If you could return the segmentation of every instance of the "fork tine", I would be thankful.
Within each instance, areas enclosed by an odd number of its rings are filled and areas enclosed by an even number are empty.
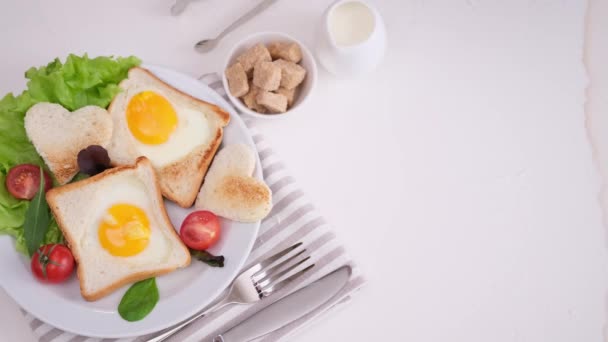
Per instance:
[[[276,282],[278,280],[283,276],[289,272],[295,269],[300,265],[310,259],[310,256],[304,258],[296,263],[280,271],[272,273],[268,272],[266,277],[262,280],[256,283],[254,283],[258,288],[262,289],[268,285],[272,282]],[[279,267],[273,267],[274,269]]]
[[[247,274],[254,274],[264,268],[270,265],[285,255],[302,245],[302,242],[299,242],[269,257],[264,260],[257,263],[252,266],[241,274],[249,273]]]
[[[306,249],[304,249],[276,265],[269,268],[270,269],[265,269],[263,268],[259,271],[251,276],[252,280],[254,283],[258,282],[267,277],[281,268],[305,252],[306,252]]]
[[[269,295],[273,292],[281,290],[284,287],[288,284],[295,279],[299,277],[311,269],[315,266],[315,264],[311,264],[305,268],[300,271],[277,283],[271,285],[266,288],[259,291],[260,298],[261,297],[265,297]]]

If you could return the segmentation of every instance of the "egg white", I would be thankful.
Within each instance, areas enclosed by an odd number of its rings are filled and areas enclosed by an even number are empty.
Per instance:
[[[166,166],[183,158],[191,152],[198,146],[205,144],[211,137],[210,125],[205,114],[198,111],[183,104],[179,104],[174,101],[161,89],[155,89],[148,87],[133,87],[127,89],[127,100],[123,112],[123,119],[127,128],[126,117],[126,107],[133,96],[145,91],[152,91],[162,96],[170,102],[174,109],[178,119],[177,126],[170,136],[168,140],[162,144],[152,145],[142,143],[133,136],[129,129],[129,135],[133,146],[138,155],[147,157],[151,162],[154,167],[158,168]]]
[[[96,195],[96,204],[94,209],[89,214],[88,227],[86,227],[85,232],[80,238],[80,243],[82,250],[91,255],[103,255],[104,258],[112,259],[112,262],[137,266],[155,264],[160,261],[168,259],[170,253],[168,240],[164,232],[160,229],[158,219],[153,210],[152,203],[148,196],[149,194],[144,185],[140,180],[134,177],[125,177],[112,186],[105,188]],[[112,206],[119,203],[130,204],[139,207],[146,213],[150,224],[150,232],[149,243],[143,251],[132,256],[114,256],[100,244],[98,234],[99,226],[104,218],[107,214],[107,210]]]

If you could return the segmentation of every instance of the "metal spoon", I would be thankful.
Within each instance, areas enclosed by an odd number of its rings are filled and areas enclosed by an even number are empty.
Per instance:
[[[186,8],[191,1],[192,0],[176,0],[175,4],[171,7],[171,13],[173,16],[177,16],[181,14]]]
[[[243,15],[238,19],[222,31],[216,38],[210,39],[206,39],[202,40],[195,44],[195,49],[199,52],[203,53],[211,51],[217,44],[219,40],[239,26],[263,11],[278,0],[264,0],[248,12]]]

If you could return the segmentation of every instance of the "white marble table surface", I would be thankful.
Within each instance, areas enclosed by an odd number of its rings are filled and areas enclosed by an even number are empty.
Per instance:
[[[283,120],[262,122],[260,127],[369,276],[369,283],[350,304],[298,335],[296,341],[467,341],[604,341],[608,279],[606,237],[598,195],[601,179],[587,134],[585,109],[592,125],[608,114],[608,50],[607,1],[591,0],[588,9],[585,1],[373,0],[385,19],[390,42],[385,61],[375,73],[356,80],[337,80],[321,70],[317,88],[307,107],[298,114]],[[23,71],[69,53],[137,55],[148,63],[163,65],[194,75],[219,70],[231,45],[250,32],[268,30],[285,31],[312,47],[315,23],[330,0],[281,1],[227,37],[214,52],[202,56],[191,49],[196,40],[212,35],[250,6],[251,1],[198,0],[179,18],[169,16],[170,0],[103,1],[23,0],[0,3],[0,94],[24,89]],[[0,289],[0,341],[34,341],[13,301]]]

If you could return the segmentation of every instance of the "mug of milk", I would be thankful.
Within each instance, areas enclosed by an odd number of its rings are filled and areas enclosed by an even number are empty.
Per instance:
[[[328,7],[318,27],[316,46],[317,57],[321,63],[328,71],[337,76],[346,78],[355,77],[373,70],[382,60],[386,46],[386,34],[384,24],[377,10],[365,2],[357,0],[338,0]]]

